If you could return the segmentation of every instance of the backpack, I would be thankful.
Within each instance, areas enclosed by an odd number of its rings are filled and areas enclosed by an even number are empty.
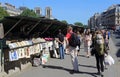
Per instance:
[[[74,33],[72,33],[69,40],[69,44],[70,46],[75,47],[80,44],[78,43],[80,42],[78,36]]]

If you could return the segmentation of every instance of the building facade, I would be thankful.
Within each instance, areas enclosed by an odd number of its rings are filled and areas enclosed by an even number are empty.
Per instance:
[[[96,28],[100,28],[101,26],[101,14],[97,13],[96,13],[89,19],[88,24],[88,25],[91,29]]]
[[[17,16],[21,14],[25,9],[29,9],[28,8],[24,6],[19,6],[21,7],[17,8],[14,6],[8,3],[0,3],[0,7],[1,7],[7,11],[10,16]],[[39,7],[35,7],[34,10],[37,15],[41,17],[44,17],[50,19],[56,19],[52,17],[52,11],[51,7],[46,7],[45,10],[45,15],[42,15],[42,9]]]
[[[89,24],[88,25],[91,23],[94,23],[93,27],[94,26],[104,26],[106,28],[111,28],[112,30],[113,27],[120,26],[120,4],[115,4],[117,5],[113,5],[111,6],[106,10],[99,15],[97,15],[95,14],[92,18],[93,18],[91,22],[91,17],[89,20]]]
[[[10,16],[16,16],[21,14],[22,12],[22,11],[18,9],[14,6],[8,3],[4,3],[3,5],[1,2],[0,6],[7,11]]]
[[[120,26],[120,4],[116,4],[118,5],[113,5],[109,7],[106,11],[102,13],[102,17],[103,21],[102,19],[102,24],[108,28],[111,28],[116,26]]]
[[[19,10],[24,11],[24,10],[28,9],[28,8],[24,6],[20,6],[19,9]]]

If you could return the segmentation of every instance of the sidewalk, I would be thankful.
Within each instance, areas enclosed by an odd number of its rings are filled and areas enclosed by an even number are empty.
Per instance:
[[[108,77],[120,77],[120,61],[119,63],[118,59],[116,55],[117,51],[117,49],[115,45],[112,40],[111,38],[110,40],[110,45],[109,43],[110,49],[109,54],[114,58],[115,62],[115,64],[111,66],[108,67],[107,76]]]
[[[72,65],[70,55],[65,55],[65,59],[63,60],[58,59],[54,58],[50,58],[48,62],[48,63],[45,64],[45,68],[41,67],[43,66],[35,67],[29,67],[29,68],[22,71],[18,73],[11,76],[12,77],[102,77],[96,74],[97,73],[96,64],[95,58],[96,57],[92,56],[89,58],[86,57],[86,52],[84,52],[84,49],[82,44],[80,54],[78,57],[79,63],[79,68],[80,72],[78,73],[71,73],[72,68],[73,70]],[[114,58],[115,62],[115,64],[111,66],[107,66],[107,68],[109,69],[105,70],[104,75],[104,77],[119,77],[120,75],[120,62],[118,62],[116,55],[115,55],[117,51],[115,46],[111,38],[110,41],[110,47],[109,54]]]

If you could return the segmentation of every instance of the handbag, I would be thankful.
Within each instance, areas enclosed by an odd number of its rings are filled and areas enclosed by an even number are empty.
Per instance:
[[[94,57],[94,55],[96,52],[95,48],[92,48],[90,52],[92,57],[93,55]]]

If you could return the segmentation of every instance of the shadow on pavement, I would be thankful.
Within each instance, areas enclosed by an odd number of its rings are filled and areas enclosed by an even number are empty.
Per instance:
[[[79,64],[79,66],[87,67],[92,68],[97,68],[95,66],[85,65],[83,65]]]
[[[120,50],[119,48],[116,54],[117,57],[120,57]]]
[[[117,43],[116,46],[120,47],[120,43]]]
[[[120,36],[116,36],[116,39],[120,39]]]
[[[83,57],[88,57],[85,55],[79,55],[78,53],[78,56]]]
[[[76,74],[74,73],[79,74],[88,74],[93,76],[94,77],[98,77],[96,75],[98,74],[96,73],[86,72],[80,71],[76,72],[71,69],[66,68],[59,66],[47,65],[43,65],[43,68],[47,68],[56,69],[68,71],[70,74]]]

